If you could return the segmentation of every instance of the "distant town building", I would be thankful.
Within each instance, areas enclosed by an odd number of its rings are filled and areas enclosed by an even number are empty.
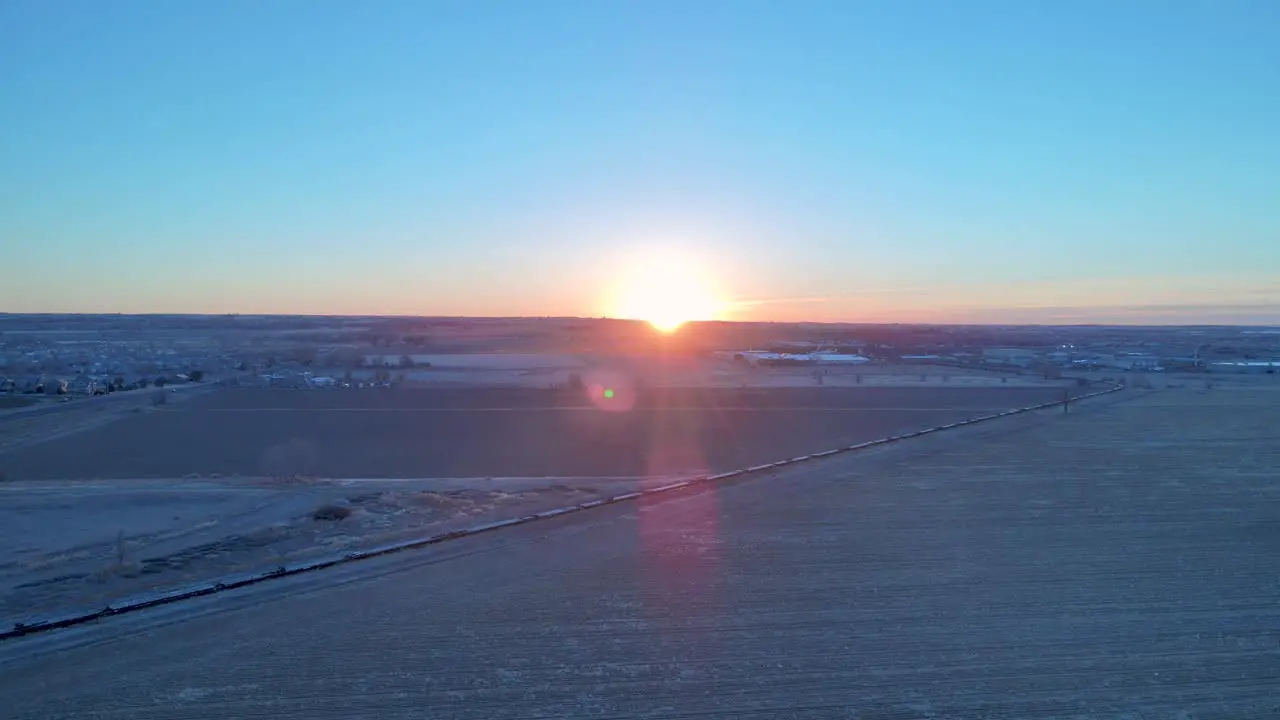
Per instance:
[[[1129,371],[1158,371],[1163,369],[1160,362],[1159,358],[1153,355],[1137,354],[1130,353],[1119,355],[1105,359],[1101,362],[1102,366]]]
[[[1206,364],[1203,359],[1196,357],[1166,357],[1161,360],[1161,364],[1167,369],[1182,370],[1202,370],[1206,369]]]
[[[858,354],[829,352],[825,351],[809,353],[785,353],[755,350],[747,350],[731,354],[734,360],[754,366],[815,364],[816,365],[857,365],[870,362],[869,358]]]
[[[990,364],[1015,366],[1020,367],[1029,367],[1037,361],[1037,352],[1033,350],[1024,348],[987,348],[982,351],[983,360]]]
[[[1280,374],[1280,361],[1222,361],[1209,363],[1208,369],[1212,372],[1256,374]]]

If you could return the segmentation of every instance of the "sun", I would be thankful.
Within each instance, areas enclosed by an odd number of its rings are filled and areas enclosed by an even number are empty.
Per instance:
[[[688,322],[718,319],[723,308],[710,277],[688,258],[665,255],[646,258],[635,263],[622,274],[616,286],[613,316],[645,321],[658,331],[664,333],[673,333]]]
[[[687,320],[674,315],[662,317],[653,317],[646,320],[655,329],[663,333],[672,333],[679,329]]]

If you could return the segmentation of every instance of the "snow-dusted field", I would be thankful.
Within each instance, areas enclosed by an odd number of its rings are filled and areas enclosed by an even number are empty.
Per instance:
[[[456,553],[451,546],[414,554],[422,563],[366,563],[230,594],[190,607],[104,620],[81,628],[1,643],[0,695],[8,717],[212,718],[421,717],[475,718],[667,717],[680,713],[708,718],[1276,718],[1276,608],[1280,448],[1272,430],[1280,421],[1278,392],[1187,384],[1184,388],[1124,391],[1065,413],[1045,412],[798,467],[704,493],[590,513],[579,522],[512,529],[501,552]]]
[[[0,624],[101,605],[130,596],[477,525],[607,496],[667,480],[662,469],[646,478],[610,477],[374,479],[312,479],[285,481],[256,477],[210,475],[166,478],[169,469],[146,480],[30,481],[11,476],[0,488]],[[457,355],[414,358],[433,367],[413,372],[412,380],[431,385],[546,387],[564,383],[574,371],[589,381],[595,372],[629,375],[653,386],[723,388],[848,388],[1039,387],[1054,384],[1037,378],[940,367],[833,367],[816,374],[813,368],[749,368],[729,362],[637,358],[617,359],[551,355]],[[863,423],[855,412],[849,438],[835,432],[829,441],[819,430],[837,422],[829,409],[813,416],[819,427],[797,426],[794,416],[775,432],[751,434],[747,412],[714,416],[733,427],[718,435],[717,424],[707,419],[701,438],[707,455],[735,442],[765,452],[731,467],[776,459],[900,431],[902,423],[923,427],[979,412],[925,407],[892,410],[902,417]],[[133,433],[120,442],[89,444],[107,420],[117,429],[116,416],[79,420],[80,412],[37,417],[42,426],[27,429],[32,437],[52,437],[49,423],[59,423],[59,445],[41,444],[38,452],[83,456],[94,477],[110,476],[91,459],[141,453],[149,457],[174,450],[191,462],[218,442],[239,448],[246,441],[224,432],[201,435],[185,450],[158,440],[164,433]],[[445,417],[455,425],[477,414],[406,413],[413,439],[394,446],[421,445],[444,430],[413,425],[427,415]],[[136,424],[163,414],[167,428],[192,415],[184,403],[173,409],[144,406],[118,414]],[[251,413],[230,416],[238,427],[295,423],[294,415]],[[340,441],[323,445],[325,450],[353,455],[361,448],[356,430],[342,429]],[[393,413],[333,414],[356,429],[392,417]],[[586,415],[566,411],[537,422],[594,437],[569,421]],[[780,436],[791,430],[823,447],[789,447]],[[340,520],[314,519],[316,510],[330,504],[350,513]],[[553,448],[558,464],[537,471],[517,462],[521,472],[572,472]],[[462,455],[492,452],[484,437]],[[663,422],[689,424],[688,414],[673,413]],[[330,415],[307,413],[308,422],[326,424]],[[615,448],[604,456],[617,466],[624,452]],[[872,409],[875,418],[888,418],[890,410]],[[451,473],[446,465],[425,472]]]
[[[0,486],[0,542],[6,550],[0,562],[0,625],[75,609],[100,607],[105,603],[144,592],[172,588],[228,575],[259,570],[522,515],[620,493],[659,481],[621,478],[481,478],[374,480],[276,480],[264,478],[222,478],[126,481],[9,483]],[[314,518],[317,509],[336,506],[351,514],[341,520]]]

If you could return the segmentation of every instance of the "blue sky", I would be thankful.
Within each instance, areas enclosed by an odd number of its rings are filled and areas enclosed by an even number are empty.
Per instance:
[[[514,1],[510,2],[347,1],[93,2],[8,0],[0,15],[0,311],[265,312],[529,315],[593,315],[628,259],[654,245],[688,251],[742,318],[838,320],[1280,322],[1280,3],[1142,0],[1057,3],[1003,2]]]

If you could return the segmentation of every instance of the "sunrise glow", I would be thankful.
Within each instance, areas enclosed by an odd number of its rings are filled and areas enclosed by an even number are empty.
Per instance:
[[[725,304],[720,298],[710,275],[689,258],[668,252],[640,258],[623,271],[613,289],[615,296],[611,316],[645,321],[658,331],[665,333],[674,332],[687,322],[719,319]]]

